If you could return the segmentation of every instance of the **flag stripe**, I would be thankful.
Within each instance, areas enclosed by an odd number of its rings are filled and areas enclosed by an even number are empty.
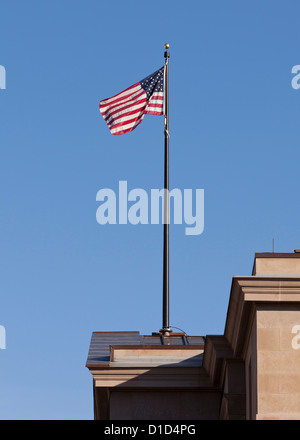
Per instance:
[[[145,110],[146,106],[146,101],[142,106],[138,106],[135,108],[131,108],[131,110],[129,111],[125,111],[118,115],[119,116],[114,117],[109,120],[106,120],[107,124],[110,126],[112,126],[114,124],[119,123],[117,122],[123,119],[121,118],[124,118],[133,114],[135,114],[140,113],[140,112]]]
[[[157,92],[153,93],[150,99],[157,97],[157,98],[162,99],[163,99],[163,95],[164,96],[162,92]]]
[[[148,108],[149,106],[154,107],[164,108],[163,107],[163,103],[152,102],[148,102]]]
[[[124,115],[120,118],[113,120],[113,122],[108,124],[110,128],[111,127],[116,127],[120,125],[122,125],[123,122],[135,119],[145,112],[145,107],[144,107],[138,111],[129,112]]]
[[[162,104],[161,106],[153,104],[154,105],[149,104],[145,107],[148,109],[153,109],[162,110],[163,108]]]
[[[125,127],[123,126],[134,122],[140,118],[144,116],[144,111],[137,113],[136,114],[127,116],[121,119],[118,123],[115,124],[114,123],[112,128]]]
[[[137,83],[124,90],[124,91],[117,94],[112,97],[101,101],[104,105],[111,104],[115,101],[122,98],[128,96],[126,95],[131,94],[140,89],[140,85],[141,84]]]
[[[157,115],[158,116],[163,115],[163,112],[148,111],[146,111],[145,114],[153,115]]]
[[[120,106],[125,105],[129,102],[134,99],[138,99],[138,97],[146,93],[145,92],[142,88],[138,88],[140,89],[136,92],[132,94],[128,95],[120,100],[116,101],[110,105],[104,106],[103,106],[101,101],[100,105],[102,110],[105,114],[108,108],[108,110],[116,108]]]
[[[159,99],[155,99],[151,98],[149,101],[149,103],[159,103],[157,104],[162,105],[163,103],[163,101]]]
[[[122,105],[114,108],[110,111],[109,111],[104,114],[101,112],[105,120],[107,120],[112,116],[118,115],[119,114],[123,111],[125,111],[125,112],[132,107],[140,106],[144,104],[147,101],[146,96],[145,92],[141,98],[141,99],[131,102],[125,104],[127,105]]]
[[[123,125],[120,127],[111,129],[112,134],[123,134],[127,132],[132,131],[135,127],[141,123],[144,116],[143,114],[141,117],[134,122],[127,124]]]
[[[146,107],[147,103],[146,99],[144,99],[136,105],[134,106],[132,105],[122,110],[121,109],[116,112],[117,113],[112,114],[108,117],[105,117],[106,122],[108,123],[115,119],[119,118],[120,116],[125,115],[131,111],[135,111],[140,109],[144,107]]]

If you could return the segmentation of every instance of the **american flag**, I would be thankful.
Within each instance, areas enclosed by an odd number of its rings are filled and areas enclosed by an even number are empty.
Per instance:
[[[99,105],[100,111],[110,130],[113,135],[119,135],[124,134],[133,130],[141,123],[145,114],[160,115],[164,115],[164,65],[162,68],[118,94],[110,98],[101,101]]]

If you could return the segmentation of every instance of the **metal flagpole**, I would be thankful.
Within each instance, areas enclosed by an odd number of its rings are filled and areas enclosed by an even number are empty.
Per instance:
[[[164,240],[163,263],[163,326],[161,330],[162,334],[168,334],[172,331],[169,326],[169,94],[168,88],[169,76],[168,63],[170,55],[169,51],[167,50],[164,53],[165,60],[164,77],[164,140],[165,152],[164,175]],[[165,44],[164,48],[169,50],[169,44]]]

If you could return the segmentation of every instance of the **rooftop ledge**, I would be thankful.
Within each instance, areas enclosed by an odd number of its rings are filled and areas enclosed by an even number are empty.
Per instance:
[[[183,366],[198,366],[202,365],[202,361],[204,349],[204,346],[181,346],[183,345],[175,346],[152,346],[148,345],[137,346],[125,345],[118,346],[110,345],[110,356],[111,364],[116,366],[120,364],[124,365],[127,364],[159,366],[168,365],[168,366],[181,364]]]
[[[89,369],[115,369],[137,365],[142,367],[165,366],[177,366],[184,367],[189,366],[198,367],[202,365],[202,359],[204,351],[205,339],[203,336],[190,336],[183,333],[173,333],[167,337],[157,333],[150,335],[141,335],[138,331],[124,332],[93,332],[90,345],[88,357],[86,365]]]
[[[252,275],[257,276],[272,276],[281,275],[300,276],[300,251],[295,249],[294,253],[255,253],[255,256],[253,268]]]

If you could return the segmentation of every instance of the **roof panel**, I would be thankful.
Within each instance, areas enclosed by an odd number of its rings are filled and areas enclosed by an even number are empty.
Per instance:
[[[139,332],[93,332],[91,339],[89,351],[86,366],[102,366],[109,365],[110,359],[110,345],[116,344],[117,345],[140,344],[141,338]]]

